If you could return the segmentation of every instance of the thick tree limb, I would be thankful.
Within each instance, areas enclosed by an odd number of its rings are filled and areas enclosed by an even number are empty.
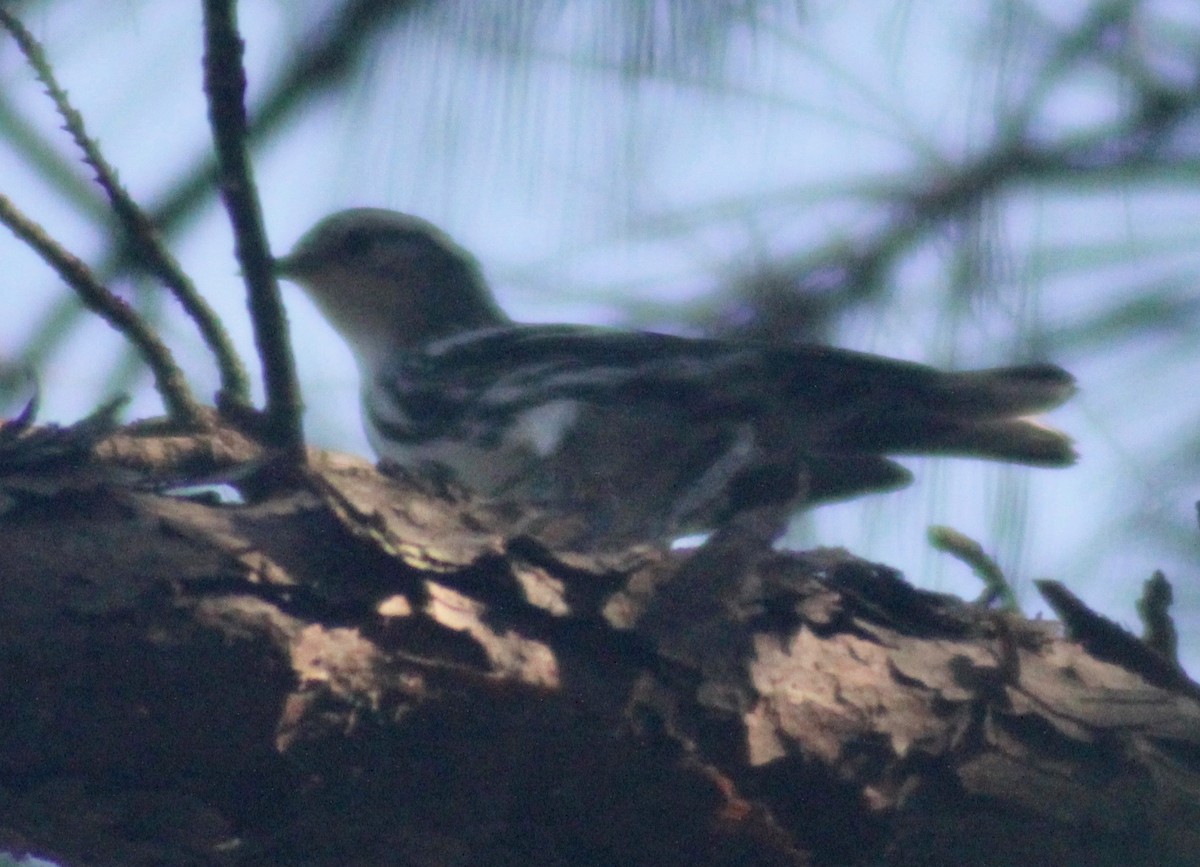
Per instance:
[[[912,588],[895,572],[836,550],[781,554],[753,540],[692,553],[572,551],[573,528],[400,476],[388,478],[357,460],[314,454],[304,483],[243,504],[221,505],[157,493],[145,483],[172,472],[258,467],[242,487],[266,492],[275,480],[257,448],[234,434],[165,440],[145,431],[112,436],[84,466],[49,463],[0,478],[0,847],[52,854],[66,864],[811,864],[1193,864],[1200,847],[1200,704],[1191,692],[1152,685],[1117,662],[1097,660],[1047,622],[1032,622]]]

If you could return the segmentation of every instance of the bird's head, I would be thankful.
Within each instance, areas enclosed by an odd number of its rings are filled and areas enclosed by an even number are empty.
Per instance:
[[[288,255],[275,261],[276,273],[301,285],[354,351],[360,365],[373,371],[397,350],[412,348],[436,339],[509,321],[496,305],[473,258],[437,228],[419,218],[383,209],[358,208],[338,212],[320,221],[304,235]]]

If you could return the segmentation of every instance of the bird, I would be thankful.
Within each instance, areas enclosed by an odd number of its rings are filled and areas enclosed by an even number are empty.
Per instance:
[[[772,502],[791,510],[903,486],[913,478],[892,456],[951,455],[1050,467],[1068,466],[1077,459],[1070,437],[1030,417],[1060,405],[1077,390],[1072,376],[1057,365],[1041,363],[958,372],[830,346],[681,336],[589,325],[517,323],[500,309],[475,258],[437,227],[415,216],[378,208],[355,208],[331,214],[311,228],[275,266],[277,274],[298,284],[348,345],[360,370],[363,425],[379,459],[451,481],[488,497],[573,515],[591,541],[662,542],[712,530],[739,513]]]

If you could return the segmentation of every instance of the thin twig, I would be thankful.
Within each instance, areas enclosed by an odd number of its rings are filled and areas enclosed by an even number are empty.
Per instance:
[[[15,235],[31,247],[74,289],[84,305],[96,312],[129,340],[139,351],[154,375],[157,388],[172,419],[182,425],[194,428],[203,422],[203,413],[193,396],[180,369],[166,346],[142,318],[125,302],[99,283],[85,264],[51,238],[40,225],[25,215],[6,197],[0,194],[0,221],[9,227]]]
[[[979,605],[988,606],[999,600],[1003,609],[1012,612],[1019,612],[1019,606],[1014,592],[998,564],[983,549],[979,542],[952,528],[945,526],[931,526],[927,533],[930,544],[936,549],[949,554],[969,566],[985,585],[985,591],[977,601]]]
[[[11,155],[31,174],[43,181],[73,208],[99,226],[106,226],[111,216],[111,209],[95,185],[80,172],[76,161],[63,155],[54,145],[46,133],[28,118],[28,110],[25,103],[17,104],[12,87],[0,94],[0,138]]]
[[[304,455],[300,396],[284,310],[265,237],[261,209],[246,148],[247,128],[244,100],[246,81],[242,62],[243,44],[237,30],[235,0],[204,0],[205,43],[204,62],[205,89],[219,167],[220,191],[234,228],[235,250],[246,284],[253,327],[264,374],[266,398],[266,427],[263,433],[268,443],[293,451],[300,461]]]
[[[117,179],[116,174],[87,133],[82,116],[69,102],[66,92],[60,87],[46,58],[43,48],[19,20],[0,7],[0,24],[10,32],[54,103],[69,133],[82,153],[85,161],[94,171],[98,182],[140,256],[152,273],[166,285],[198,328],[205,342],[213,354],[219,369],[223,402],[247,405],[249,400],[249,379],[228,335],[215,312],[201,296],[173,256],[161,243],[157,231],[148,216],[134,201]]]
[[[1136,604],[1136,608],[1143,625],[1143,641],[1170,662],[1178,664],[1178,634],[1169,610],[1173,600],[1173,588],[1161,570],[1156,570],[1143,586],[1143,594]]]

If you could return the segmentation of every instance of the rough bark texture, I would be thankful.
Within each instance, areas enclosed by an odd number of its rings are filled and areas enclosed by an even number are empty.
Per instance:
[[[729,527],[696,553],[570,551],[571,529],[544,517],[515,514],[344,458],[315,454],[309,471],[283,473],[233,434],[177,439],[144,434],[112,436],[86,460],[67,452],[13,463],[0,483],[0,849],[37,852],[70,865],[1109,865],[1200,864],[1200,692],[1168,664],[1093,655],[1051,623],[1029,621],[910,587],[896,572],[835,550],[777,554],[749,527]],[[179,474],[248,462],[247,503],[222,504],[151,486],[170,466]]]

